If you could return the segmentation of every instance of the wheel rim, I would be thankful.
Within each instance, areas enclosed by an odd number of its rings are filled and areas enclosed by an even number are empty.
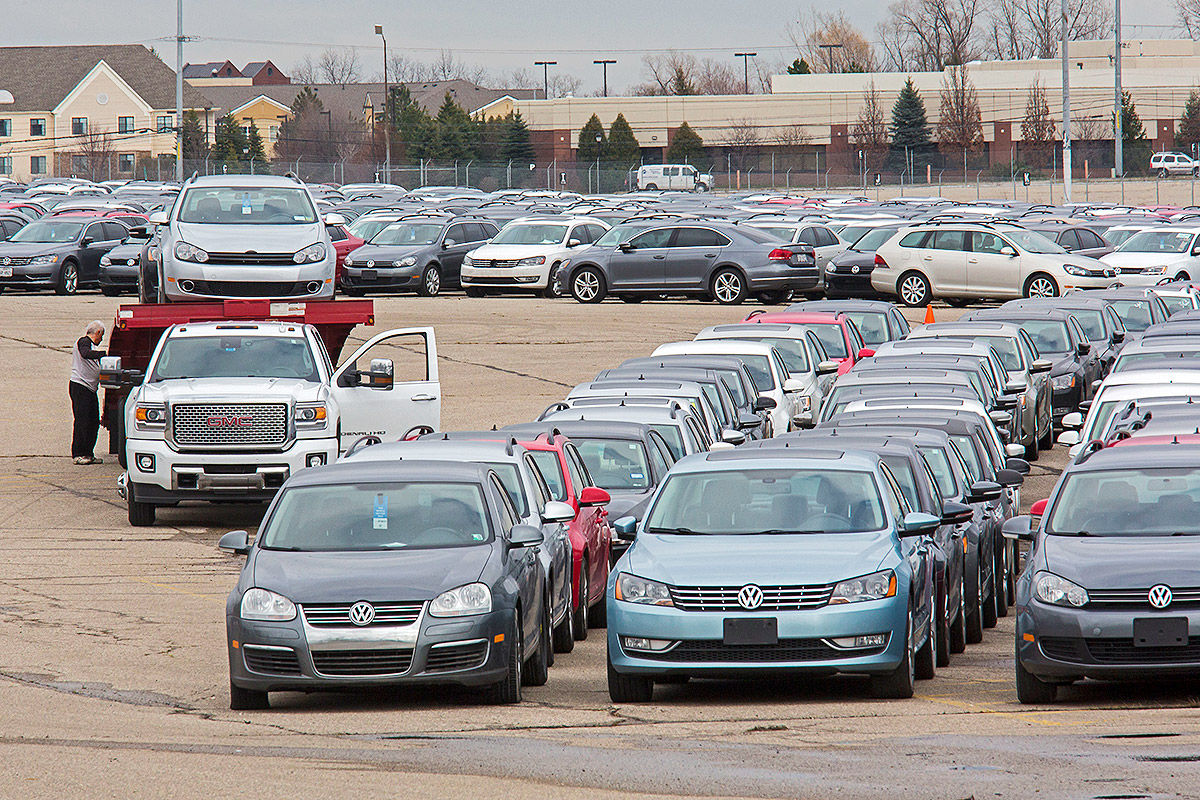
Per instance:
[[[438,271],[435,269],[431,269],[426,272],[425,284],[427,292],[431,294],[436,294],[440,287],[440,277]]]
[[[911,305],[920,305],[925,296],[925,288],[924,283],[918,276],[911,276],[903,281],[901,285],[901,296],[905,303]]]
[[[732,273],[727,272],[717,276],[714,285],[714,293],[721,302],[729,302],[737,298],[741,292],[741,286],[740,279]]]
[[[576,296],[584,300],[590,300],[595,298],[599,290],[599,282],[597,276],[590,272],[583,272],[575,278],[574,286]]]
[[[64,288],[69,293],[74,293],[77,288],[77,273],[73,265],[67,264],[64,268]]]
[[[1030,284],[1029,295],[1032,297],[1054,297],[1057,293],[1054,285],[1048,278],[1036,278]]]

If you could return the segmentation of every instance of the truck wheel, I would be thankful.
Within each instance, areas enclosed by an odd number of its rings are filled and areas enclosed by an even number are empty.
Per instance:
[[[128,520],[130,525],[136,527],[148,527],[154,525],[156,517],[155,506],[149,503],[140,502],[135,499],[134,483],[130,482],[127,486],[126,493],[127,500]]]
[[[437,296],[440,290],[441,280],[440,271],[437,265],[428,265],[423,273],[420,284],[417,292],[419,296],[430,297]]]
[[[78,268],[75,262],[71,260],[66,260],[61,267],[54,289],[55,293],[59,295],[74,295],[78,289]]]
[[[264,710],[269,709],[268,692],[245,689],[237,686],[230,681],[230,710]]]

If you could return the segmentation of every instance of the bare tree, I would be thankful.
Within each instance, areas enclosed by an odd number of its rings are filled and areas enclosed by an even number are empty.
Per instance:
[[[961,150],[963,155],[963,175],[966,179],[968,153],[979,147],[983,141],[981,113],[976,90],[965,66],[957,66],[949,69],[944,81],[940,96],[940,107],[937,135],[940,146]]]
[[[442,50],[437,59],[430,64],[430,80],[467,80],[479,84],[487,83],[487,72],[485,68],[465,62],[455,56],[452,50]]]
[[[1112,140],[1113,132],[1113,124],[1114,114],[1094,115],[1072,119],[1072,138],[1081,141]]]
[[[78,142],[71,152],[71,172],[77,176],[93,181],[109,179],[115,152],[111,134],[105,131],[98,131],[89,130],[77,138]]]
[[[982,55],[984,48],[977,26],[983,11],[983,0],[900,0],[889,7],[887,18],[881,23],[877,31],[886,66],[898,70],[940,71],[947,65],[964,64],[977,59]]]
[[[1001,58],[1051,58],[1055,56],[1061,38],[1062,13],[1060,0],[995,0],[988,12],[991,31],[988,37],[988,45],[992,55]],[[1068,35],[1070,39],[1087,39],[1106,38],[1111,32],[1113,21],[1112,9],[1106,0],[1068,0]],[[1197,2],[1197,0],[1179,0],[1179,2]]]
[[[762,140],[761,134],[757,126],[752,120],[746,119],[730,120],[725,134],[721,141],[721,145],[728,149],[732,167],[738,170],[744,169]]]
[[[862,150],[866,169],[879,170],[886,159],[888,147],[888,125],[880,95],[873,81],[863,95],[863,104],[856,121],[851,130],[850,137],[851,144],[857,149]]]
[[[411,59],[402,54],[391,54],[388,59],[388,75],[389,81],[397,83],[421,82],[429,80],[431,76],[429,64]]]
[[[631,93],[637,95],[699,95],[740,94],[745,90],[743,73],[730,63],[709,58],[698,59],[693,55],[676,51],[669,52],[643,56],[643,75],[647,78],[644,82],[631,88]],[[761,81],[757,81],[750,86],[752,91],[761,87]]]
[[[1033,158],[1029,161],[1038,167],[1047,165],[1056,135],[1056,124],[1049,107],[1044,86],[1036,78],[1028,92],[1025,112],[1021,125],[1021,132],[1024,148]]]
[[[318,66],[311,55],[306,55],[291,68],[291,79],[293,83],[300,84],[310,84],[320,82],[320,75]]]
[[[339,162],[354,162],[368,149],[369,139],[364,121],[348,118],[340,121],[331,123],[329,132],[334,154]]]
[[[1181,26],[1192,40],[1200,39],[1200,0],[1176,0],[1176,9]]]
[[[808,133],[805,123],[793,123],[793,124],[782,126],[776,129],[775,134],[776,141],[782,146],[789,148],[795,148],[808,143],[813,139],[812,135]]]
[[[338,49],[330,48],[322,52],[316,61],[317,75],[326,83],[344,85],[356,82],[361,78],[362,71],[357,51],[351,48]]]
[[[874,46],[850,20],[844,11],[828,13],[813,10],[811,14],[789,25],[788,33],[801,58],[805,59],[814,72],[872,72],[876,70],[877,62]],[[823,45],[837,45],[824,49]]]

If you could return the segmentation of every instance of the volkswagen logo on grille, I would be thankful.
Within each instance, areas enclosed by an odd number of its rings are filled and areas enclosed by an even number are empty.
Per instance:
[[[747,610],[752,610],[757,608],[762,604],[764,597],[762,590],[757,585],[749,584],[741,588],[738,593],[737,599],[740,606]]]
[[[354,604],[350,609],[349,614],[349,619],[354,625],[361,626],[367,626],[374,620],[376,611],[373,606],[368,602],[362,601]]]
[[[6,256],[2,258],[0,258],[0,263],[7,265],[11,263],[11,258]]]
[[[858,274],[860,270],[859,266],[856,265],[851,267],[850,272],[853,274]]]
[[[1148,599],[1152,607],[1159,609],[1167,608],[1172,603],[1172,594],[1171,590],[1168,586],[1159,584],[1151,588],[1148,593]]]

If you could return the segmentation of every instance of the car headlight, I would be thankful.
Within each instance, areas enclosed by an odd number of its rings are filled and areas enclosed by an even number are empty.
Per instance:
[[[352,257],[348,256],[343,261],[345,266],[353,266],[355,262]]]
[[[828,604],[833,605],[876,600],[896,596],[896,580],[894,570],[885,570],[868,575],[843,581],[835,585]]]
[[[1087,276],[1092,274],[1092,271],[1084,267],[1072,264],[1064,264],[1063,269],[1066,273],[1075,276]]]
[[[416,258],[413,256],[410,256],[394,261],[393,264],[396,267],[406,267],[414,265],[416,262]]]
[[[472,266],[474,263],[474,259],[469,255],[464,257],[463,266]]]
[[[176,244],[174,250],[174,254],[177,259],[200,263],[205,263],[208,259],[208,253],[202,249],[181,241]]]
[[[1067,607],[1081,607],[1087,604],[1089,600],[1087,592],[1083,587],[1052,573],[1043,571],[1037,573],[1034,580],[1035,592],[1038,599],[1049,604]]]
[[[164,405],[158,404],[138,404],[135,408],[135,421],[139,428],[161,428],[165,426],[166,420],[166,410]]]
[[[297,613],[295,604],[287,598],[274,592],[260,588],[251,588],[243,596],[240,608],[240,615],[242,619],[251,620],[274,621],[288,621],[295,618]]]
[[[469,584],[449,590],[440,594],[431,601],[429,609],[430,615],[436,617],[453,617],[489,613],[492,609],[492,596],[488,586],[479,582]]]
[[[1143,274],[1152,275],[1162,274],[1166,272],[1166,267],[1162,265],[1152,266],[1144,268]]]
[[[30,265],[50,265],[56,263],[58,256],[54,254],[35,256],[29,261]]]
[[[1075,377],[1074,373],[1067,374],[1051,377],[1051,384],[1053,389],[1068,389],[1073,387],[1075,383]]]
[[[101,257],[99,262],[101,266],[109,266],[112,262],[110,256],[106,254]]]
[[[537,256],[535,257],[531,257],[520,259],[517,264],[517,266],[535,266],[544,264],[546,260],[545,256]]]
[[[626,573],[620,573],[617,578],[615,586],[615,596],[617,600],[633,603],[673,607],[673,603],[668,586],[663,583],[643,578]]]
[[[314,403],[298,403],[294,412],[294,421],[298,427],[323,427],[327,418],[327,408],[325,403]]]
[[[798,398],[800,410],[808,412],[812,410],[812,395],[800,395]]]
[[[301,264],[306,262],[313,263],[321,261],[326,257],[326,247],[323,243],[319,242],[308,246],[295,253],[292,260],[297,264]]]

